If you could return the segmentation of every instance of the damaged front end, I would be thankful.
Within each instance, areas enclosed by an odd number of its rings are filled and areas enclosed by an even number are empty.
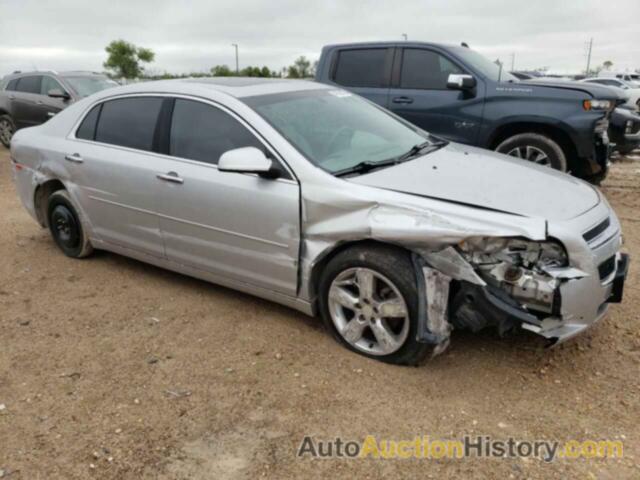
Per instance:
[[[501,335],[518,325],[525,323],[540,325],[541,318],[560,314],[560,298],[559,286],[563,280],[562,275],[558,275],[558,269],[567,267],[568,261],[566,253],[561,245],[553,242],[538,242],[515,238],[472,237],[462,241],[455,247],[451,246],[436,252],[422,251],[414,256],[419,285],[424,284],[425,300],[426,304],[423,325],[419,328],[420,340],[430,343],[443,344],[453,328],[477,331],[489,326],[496,326]],[[566,274],[573,276],[581,274],[571,268]],[[554,269],[554,275],[548,274],[547,269]]]

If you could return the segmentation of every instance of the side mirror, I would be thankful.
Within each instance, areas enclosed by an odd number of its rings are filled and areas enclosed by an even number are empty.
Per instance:
[[[472,75],[464,74],[449,74],[447,82],[447,88],[455,90],[470,90],[476,87],[477,83],[476,79]]]
[[[241,173],[253,173],[270,178],[276,178],[279,172],[273,168],[273,164],[272,160],[268,159],[262,151],[255,147],[242,147],[224,152],[221,156],[218,162],[218,171]]]
[[[69,94],[59,89],[52,89],[47,92],[48,96],[52,98],[61,98],[67,100],[71,98]]]

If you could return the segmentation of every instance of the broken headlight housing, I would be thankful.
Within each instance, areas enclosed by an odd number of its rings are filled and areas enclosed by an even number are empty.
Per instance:
[[[525,308],[544,314],[557,314],[559,309],[559,280],[546,273],[547,268],[568,267],[568,257],[562,245],[553,241],[539,242],[515,238],[500,238],[479,237],[467,239],[459,244],[460,252],[473,267],[484,281],[507,292]]]

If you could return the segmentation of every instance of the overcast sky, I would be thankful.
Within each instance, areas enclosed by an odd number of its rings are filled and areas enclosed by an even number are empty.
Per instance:
[[[615,69],[640,69],[640,0],[392,0],[388,1],[318,0],[311,2],[296,0],[171,1],[157,0],[0,0],[0,76],[15,70],[43,69],[66,70],[72,69],[101,70],[106,56],[103,48],[112,40],[121,38],[156,51],[156,61],[146,68],[150,73],[208,71],[215,64],[235,65],[233,43],[239,44],[240,66],[265,65],[277,71],[302,54],[316,60],[323,44],[339,42],[401,39],[404,32],[412,40],[458,43],[464,41],[492,59],[501,58],[509,68],[513,51],[516,70],[546,66],[557,72],[578,72],[586,67],[586,42],[594,37],[592,65],[611,59]]]

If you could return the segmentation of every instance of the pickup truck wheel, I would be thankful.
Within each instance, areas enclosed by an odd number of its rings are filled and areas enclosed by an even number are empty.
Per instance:
[[[91,254],[93,249],[83,228],[78,214],[72,203],[66,190],[58,190],[50,195],[48,203],[48,223],[51,234],[55,242],[65,255],[74,258],[82,258]]]
[[[414,268],[409,256],[402,250],[375,245],[352,248],[339,253],[325,266],[320,283],[320,310],[325,325],[338,341],[354,352],[389,363],[407,365],[417,365],[433,350],[435,346],[416,342],[418,303],[418,295]]]
[[[567,163],[565,155],[561,147],[553,140],[547,136],[535,133],[521,133],[508,138],[497,146],[496,151],[512,156],[530,161],[565,172],[567,171]]]
[[[9,115],[2,115],[0,118],[0,141],[6,148],[10,148],[11,139],[15,131],[15,126],[12,119]]]

